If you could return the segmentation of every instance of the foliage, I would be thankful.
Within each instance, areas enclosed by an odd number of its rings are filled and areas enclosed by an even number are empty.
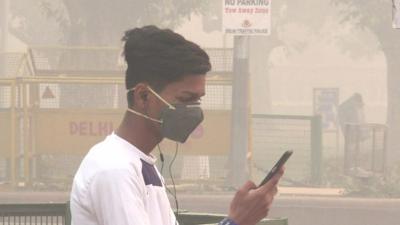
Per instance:
[[[339,188],[345,188],[345,196],[358,197],[400,198],[400,163],[391,167],[387,169],[385,175],[377,173],[373,174],[372,172],[369,176],[355,176],[345,175],[343,171],[342,166],[338,164],[336,160],[327,160],[325,166],[323,181],[324,186],[328,187]]]
[[[369,1],[347,0],[331,0],[333,4],[341,9],[342,16],[342,22],[346,22],[350,21],[355,23],[358,26],[363,29],[371,29],[374,31],[378,31],[384,27],[390,27],[391,23],[391,0],[379,0]]]
[[[118,43],[124,31],[133,27],[141,26],[151,24],[172,28],[177,26],[190,17],[194,13],[199,13],[207,9],[208,4],[208,0],[204,1],[188,0],[151,0],[147,1],[133,0],[121,0],[117,1],[103,0],[41,0],[37,1],[21,0],[14,0],[11,5],[13,17],[19,17],[26,21],[30,27],[36,28],[46,29],[49,23],[56,24],[63,35],[59,42],[76,45],[113,45]],[[24,29],[22,33],[15,29],[15,33],[19,36],[24,36],[24,39],[30,44],[31,40],[40,38],[43,34],[34,33],[34,29]],[[37,12],[34,16],[30,12],[31,8],[39,8],[41,12]],[[45,14],[46,24],[38,24],[38,20],[42,21]]]

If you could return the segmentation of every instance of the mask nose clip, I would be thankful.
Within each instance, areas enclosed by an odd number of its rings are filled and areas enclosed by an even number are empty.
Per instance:
[[[165,100],[157,93],[150,87],[147,88],[153,93],[151,94],[153,94],[158,98],[171,109],[176,110],[176,108]]]

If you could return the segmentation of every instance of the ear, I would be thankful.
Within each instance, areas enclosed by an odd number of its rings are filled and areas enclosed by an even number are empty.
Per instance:
[[[144,83],[139,83],[135,86],[133,98],[134,98],[134,106],[138,108],[139,109],[144,109],[145,107],[148,103],[148,99],[149,91],[147,87],[148,85]]]

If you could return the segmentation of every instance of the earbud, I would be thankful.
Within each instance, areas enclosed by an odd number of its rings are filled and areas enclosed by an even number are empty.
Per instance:
[[[164,162],[164,156],[162,152],[160,150],[160,159],[163,164]]]

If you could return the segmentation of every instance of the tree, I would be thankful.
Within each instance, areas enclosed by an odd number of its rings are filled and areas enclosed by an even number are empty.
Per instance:
[[[392,4],[391,0],[360,1],[355,0],[332,0],[333,4],[341,8],[342,22],[345,23],[353,23],[357,29],[368,30],[372,32],[376,35],[379,46],[386,58],[387,68],[387,80],[388,100],[387,104],[388,108],[387,113],[388,137],[388,156],[389,162],[399,161],[400,151],[400,67],[400,31],[392,28]]]
[[[209,1],[183,0],[119,0],[115,1],[107,0],[12,0],[11,8],[15,25],[12,30],[14,34],[29,45],[43,45],[50,46],[54,45],[77,46],[106,46],[119,47],[123,32],[134,27],[152,24],[162,27],[174,28],[190,17],[194,13],[201,13],[206,7]],[[116,71],[120,75],[117,67],[118,63],[119,52],[115,49],[108,50],[99,48],[83,49],[73,49],[53,48],[51,49],[37,49],[33,52],[38,52],[37,56],[43,59],[48,65],[43,66],[64,74],[73,73],[81,75],[90,73],[100,75],[103,71],[109,75]],[[73,87],[61,87],[60,102],[63,107],[82,106],[88,107],[102,104],[91,99],[108,99],[106,88],[102,92],[95,88],[84,88],[77,85]],[[73,100],[80,97],[79,102]],[[87,96],[86,101],[82,96]],[[97,94],[97,98],[92,97]],[[102,93],[100,98],[99,93]]]
[[[117,1],[101,0],[41,0],[37,1],[21,0],[14,0],[11,5],[14,19],[24,20],[25,26],[18,26],[13,30],[16,35],[29,44],[37,42],[45,37],[42,30],[51,30],[54,32],[61,32],[62,35],[57,39],[51,41],[69,45],[88,45],[95,46],[97,45],[114,46],[118,45],[123,32],[129,28],[151,24],[173,28],[180,24],[185,18],[189,18],[192,13],[199,13],[205,9],[209,1],[181,0],[151,0],[147,1],[133,0],[121,0]]]

